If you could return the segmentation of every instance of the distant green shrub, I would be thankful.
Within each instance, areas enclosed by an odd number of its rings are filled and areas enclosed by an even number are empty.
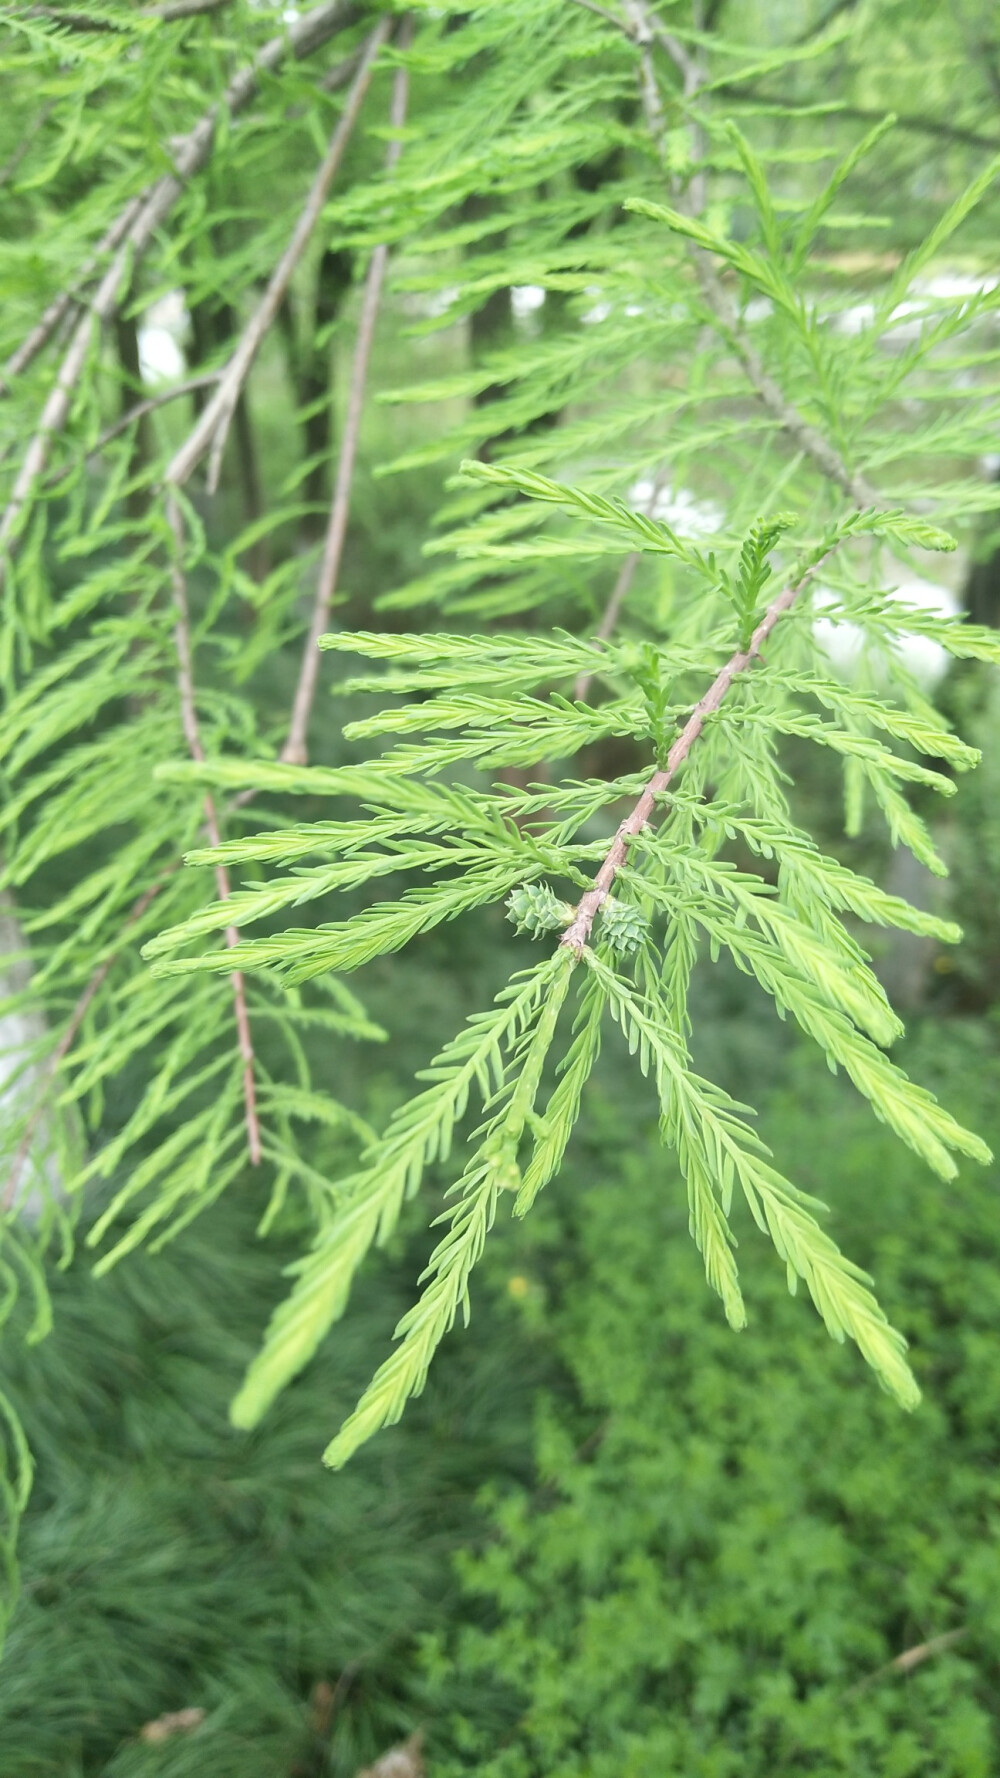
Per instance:
[[[432,1772],[492,1778],[787,1778],[804,1773],[869,1778],[984,1778],[1000,1769],[1000,1490],[996,1461],[1000,1405],[1000,1226],[995,1183],[969,1170],[945,1192],[871,1125],[843,1087],[796,1059],[763,1124],[780,1160],[852,1223],[885,1300],[906,1328],[926,1402],[911,1418],[871,1390],[852,1351],[830,1346],[774,1279],[752,1225],[740,1231],[751,1326],[737,1339],[707,1295],[685,1231],[684,1191],[657,1145],[628,1143],[618,1114],[606,1108],[604,1145],[589,1160],[601,1183],[571,1203],[573,1260],[553,1262],[541,1248],[512,1293],[534,1311],[554,1287],[557,1303],[545,1314],[575,1383],[577,1402],[554,1401],[538,1415],[536,1487],[495,1494],[493,1542],[461,1563],[467,1589],[489,1618],[429,1644],[425,1655],[448,1719],[451,1755]],[[998,1120],[1000,1069],[996,1046],[979,1028],[955,1026],[920,1058],[942,1087]],[[959,1629],[963,1635],[904,1675],[883,1668],[902,1651]]]

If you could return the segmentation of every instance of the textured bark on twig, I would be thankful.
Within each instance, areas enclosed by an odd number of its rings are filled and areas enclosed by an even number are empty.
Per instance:
[[[67,28],[90,33],[124,33],[129,29],[129,21],[124,17],[120,23],[109,17],[92,15],[47,5],[35,4],[12,9],[25,16],[43,18]],[[165,4],[134,9],[134,17],[146,21],[172,22],[221,9],[230,0],[166,0]]]
[[[167,492],[167,516],[175,540],[171,567],[172,589],[177,618],[174,635],[178,661],[178,686],[183,730],[191,758],[201,764],[205,759],[196,705],[190,620],[183,564],[183,525],[176,495]],[[249,1155],[254,1166],[261,1160],[261,1143],[254,1074],[254,1053],[242,971],[234,970],[230,975],[239,1048],[243,1063],[243,1091]],[[221,835],[214,799],[209,791],[204,798],[205,827],[212,847],[220,846]],[[219,863],[215,868],[217,890],[220,901],[228,900],[230,893],[228,870]],[[225,942],[230,949],[239,943],[239,935],[235,925],[225,928]]]
[[[300,520],[300,535],[304,545],[310,545],[324,534],[330,499],[327,483],[334,414],[334,352],[331,334],[351,286],[354,255],[349,249],[329,247],[322,253],[317,267],[311,317],[304,342],[299,341],[290,291],[279,312],[278,322],[285,344],[287,372],[302,419],[302,442],[307,470],[301,485],[303,502],[309,509]]]
[[[351,370],[347,414],[340,447],[335,487],[310,623],[292,707],[288,735],[280,757],[284,762],[306,763],[308,730],[318,680],[319,664],[318,641],[326,627],[336,587],[348,523],[352,484],[359,442],[367,374],[388,259],[388,247],[381,243],[372,254],[363,290],[361,310]],[[408,70],[400,66],[394,81],[389,123],[395,132],[401,130],[405,121],[409,89]],[[385,166],[388,174],[399,160],[402,144],[396,137],[389,144]],[[399,41],[404,48],[410,35],[405,22]]]
[[[243,387],[238,394],[233,415],[233,431],[235,435],[237,478],[241,494],[244,523],[252,524],[263,515],[264,501],[248,387]],[[216,353],[229,347],[239,331],[236,311],[228,301],[213,296],[191,306],[190,317],[195,353],[199,362],[209,359]],[[270,567],[266,537],[258,537],[249,550],[249,570],[254,579],[262,581]],[[224,366],[207,382],[202,382],[193,391],[196,417],[204,412],[212,389],[217,388],[225,373]]]
[[[781,617],[791,608],[802,588],[818,569],[818,562],[793,586],[788,587],[773,600],[754,632],[747,649],[736,651],[722,668],[711,686],[697,705],[669,751],[665,765],[652,775],[631,812],[621,823],[592,886],[578,902],[573,921],[561,938],[560,944],[573,950],[578,957],[588,942],[595,918],[611,892],[616,876],[626,862],[630,844],[647,824],[654,812],[657,800],[664,792],[703,731],[706,719],[721,706],[736,679],[759,657],[763,646]]]

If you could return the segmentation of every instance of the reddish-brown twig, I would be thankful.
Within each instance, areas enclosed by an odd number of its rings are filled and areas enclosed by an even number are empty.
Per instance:
[[[284,762],[306,764],[308,729],[318,680],[319,664],[318,641],[326,627],[336,587],[349,516],[352,484],[359,442],[367,374],[388,259],[388,246],[380,243],[373,252],[366,276],[351,372],[347,413],[340,447],[334,491],[313,606],[313,612],[293,702],[288,734],[280,757]],[[400,66],[395,77],[390,114],[391,127],[398,133],[405,123],[408,95],[408,70]],[[403,147],[397,135],[390,143],[386,157],[386,173],[393,171]],[[409,41],[408,21],[399,35],[401,48]]]
[[[61,431],[70,413],[73,397],[89,352],[95,327],[114,312],[126,273],[143,254],[183,189],[183,183],[203,166],[211,153],[217,119],[224,111],[234,115],[247,104],[256,91],[262,75],[275,69],[288,55],[300,58],[310,53],[356,15],[355,0],[327,0],[261,49],[250,65],[232,78],[221,99],[210,107],[191,131],[172,145],[174,172],[157,179],[129,208],[135,210],[123,234],[120,219],[104,238],[103,247],[117,229],[119,244],[86,309],[73,328],[60,369],[23,460],[0,524],[0,581],[22,512],[47,464],[53,438]]]
[[[46,1061],[41,1089],[29,1116],[13,1160],[0,1204],[0,1211],[6,1213],[14,1205],[23,1168],[29,1156],[39,1124],[47,1106],[53,1082],[61,1064],[75,1041],[90,1006],[120,953],[122,942],[128,929],[138,922],[170,876],[180,865],[175,864],[166,868],[155,882],[135,901],[124,922],[118,944],[94,971],[75,1004],[64,1032],[51,1056]]]
[[[174,634],[178,663],[178,685],[182,725],[191,759],[204,764],[205,756],[196,706],[190,619],[183,563],[184,531],[177,496],[170,490],[167,496],[167,515],[174,540],[171,568],[172,590],[177,617]],[[230,975],[239,1047],[243,1063],[243,1092],[249,1154],[254,1166],[261,1160],[261,1142],[254,1073],[254,1053],[242,971],[235,970]],[[211,846],[221,845],[221,834],[214,799],[209,791],[204,798],[205,825]],[[217,890],[220,901],[228,900],[231,891],[227,868],[219,862],[215,868]],[[231,948],[240,942],[236,926],[225,928],[225,943]]]
[[[616,876],[626,862],[630,844],[650,820],[656,804],[703,731],[706,719],[720,708],[736,678],[760,656],[763,645],[782,616],[792,607],[802,588],[822,564],[818,561],[793,585],[789,586],[773,600],[754,632],[748,647],[734,652],[694,710],[669,751],[665,765],[652,775],[634,807],[619,827],[592,886],[578,902],[573,920],[559,942],[580,956],[589,939],[595,918],[611,892]]]
[[[183,485],[206,452],[211,451],[208,475],[209,491],[216,486],[229,427],[257,352],[276,318],[295,269],[319,219],[331,185],[357,121],[372,75],[375,61],[391,30],[391,20],[383,17],[370,34],[340,118],[288,244],[274,270],[256,310],[220,376],[217,388],[189,435],[175,453],[163,476],[168,484]]]

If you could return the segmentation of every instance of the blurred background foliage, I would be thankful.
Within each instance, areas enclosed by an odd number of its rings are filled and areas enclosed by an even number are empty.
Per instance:
[[[21,1540],[22,1592],[0,1675],[0,1771],[15,1778],[344,1778],[418,1728],[435,1778],[789,1778],[800,1773],[901,1778],[988,1778],[1000,1768],[1000,1230],[996,1175],[967,1168],[945,1189],[879,1129],[732,972],[706,965],[698,982],[700,1066],[760,1113],[778,1162],[829,1204],[911,1344],[925,1406],[905,1418],[788,1295],[749,1225],[739,1231],[751,1326],[740,1338],[727,1331],[687,1236],[683,1191],[623,1067],[603,1058],[567,1174],[530,1225],[500,1231],[468,1336],[450,1342],[416,1410],[336,1477],[320,1468],[316,1432],[347,1409],[420,1256],[405,1228],[320,1357],[252,1437],[231,1431],[225,1409],[281,1283],[254,1235],[263,1204],[241,1187],[157,1258],[141,1256],[98,1286],[77,1260],[53,1281],[55,1332],[37,1348],[5,1347],[6,1386],[27,1430],[38,1472]],[[808,5],[709,0],[700,22],[759,53],[760,70],[717,96],[739,118],[755,117],[791,195],[810,189],[810,153],[848,142],[890,108],[900,116],[888,150],[858,174],[856,222],[822,271],[863,300],[876,259],[906,251],[1000,141],[1000,30],[988,0]],[[886,940],[877,962],[909,1021],[904,1056],[970,1125],[1000,1147],[1000,687],[988,668],[955,668],[940,695],[985,762],[933,822],[954,875],[937,893],[967,934],[954,957],[926,941]],[[356,296],[352,266],[327,255],[261,357],[209,525],[220,540],[253,518],[313,453],[328,453],[342,422]],[[336,1093],[378,1123],[434,1048],[493,987],[498,909],[366,971],[365,1005],[373,1021],[393,1016],[394,1042],[337,1051]],[[424,440],[428,412],[368,403],[342,586],[344,623],[406,622],[406,612],[373,617],[373,596],[414,579],[441,490],[436,466],[380,480],[372,467]],[[380,323],[376,388],[445,375],[504,339],[528,339],[551,324],[551,309],[501,296],[442,332],[414,329],[414,299],[396,290]],[[244,286],[254,191],[224,192],[235,219],[220,236],[193,325],[222,347],[240,323],[219,290]],[[3,215],[14,240],[41,203],[65,215],[88,184],[85,129],[79,152],[53,168],[30,156],[6,178]],[[845,843],[835,782],[804,750],[795,793],[812,829],[876,877],[891,864],[874,830]],[[1000,619],[1000,567],[987,521],[951,589],[984,622]],[[963,258],[941,276],[998,276],[996,191],[963,237]],[[33,93],[7,85],[0,136],[8,167],[39,114]],[[259,677],[276,714],[294,685],[299,644],[277,638]],[[261,541],[255,574],[315,540],[309,512]],[[122,367],[170,349],[169,315],[161,328],[124,323]],[[317,709],[316,757],[344,759],[340,709],[324,692]],[[108,1135],[124,1121],[131,1098],[127,1070],[102,1106]],[[799,37],[804,56],[770,76],[767,46]],[[334,402],[308,434],[295,416],[332,382]],[[71,852],[51,866],[49,894],[63,894],[79,862]],[[149,422],[178,442],[188,420],[173,406]],[[314,1077],[329,1082],[334,1068],[316,1039]],[[670,597],[647,566],[646,598]],[[157,1738],[150,1725],[194,1711]],[[327,498],[320,473],[305,504]]]

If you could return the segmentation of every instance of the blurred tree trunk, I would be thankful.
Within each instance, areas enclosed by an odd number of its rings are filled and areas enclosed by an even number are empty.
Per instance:
[[[254,430],[247,391],[245,386],[239,396],[233,418],[233,434],[236,450],[237,478],[241,492],[245,523],[250,524],[262,516],[264,508]],[[214,298],[192,305],[190,316],[195,359],[198,365],[203,364],[238,335],[239,327],[237,313],[225,299]],[[257,539],[248,552],[248,568],[254,579],[262,580],[268,571],[269,558],[265,539]],[[194,392],[193,398],[196,415],[202,411],[211,391],[203,389]]]
[[[120,397],[120,411],[123,416],[144,397],[145,392],[140,363],[137,320],[133,314],[125,315],[120,307],[115,316],[115,338],[121,374]],[[143,415],[136,424],[129,473],[130,480],[139,475],[149,460],[151,439],[149,415]],[[149,503],[146,490],[130,488],[125,500],[125,509],[130,520],[141,520]]]
[[[989,517],[989,534],[993,540],[993,547],[980,558],[971,561],[962,592],[962,603],[972,622],[994,628],[1000,628],[1000,542],[995,541],[996,517],[992,513]],[[992,478],[995,483],[1000,482],[1000,471],[995,471]]]
[[[306,339],[301,339],[290,294],[283,302],[279,317],[290,380],[301,415],[304,455],[309,465],[301,490],[304,501],[315,509],[302,517],[299,536],[307,547],[325,533],[330,492],[330,459],[332,450],[335,391],[335,358],[331,334],[352,285],[354,255],[346,249],[328,248],[322,253],[317,269],[311,319]]]

